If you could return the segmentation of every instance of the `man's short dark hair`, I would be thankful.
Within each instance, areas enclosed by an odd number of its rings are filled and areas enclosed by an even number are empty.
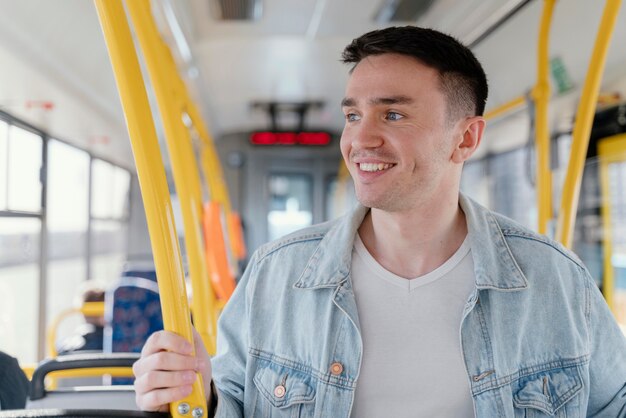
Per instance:
[[[483,115],[488,93],[488,87],[485,73],[480,63],[469,49],[452,37],[434,30],[412,26],[392,27],[367,33],[353,40],[344,50],[342,54],[342,62],[357,64],[368,56],[389,53],[395,53],[413,57],[422,63],[439,71],[441,88],[448,101],[449,117],[456,119],[457,117]]]

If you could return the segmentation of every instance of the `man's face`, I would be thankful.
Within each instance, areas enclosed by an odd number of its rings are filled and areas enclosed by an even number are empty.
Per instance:
[[[460,166],[450,160],[456,144],[455,138],[459,133],[448,119],[446,98],[440,90],[437,70],[430,68],[407,56],[396,54],[384,54],[366,58],[357,65],[349,79],[342,107],[346,120],[341,140],[341,151],[354,181],[357,198],[365,206],[392,212],[409,210],[428,203],[444,188],[452,187],[458,180]]]

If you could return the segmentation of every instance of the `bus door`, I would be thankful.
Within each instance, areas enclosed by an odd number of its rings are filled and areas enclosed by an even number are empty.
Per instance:
[[[248,182],[245,200],[247,218],[252,225],[246,225],[246,232],[248,239],[248,248],[253,249],[264,243],[294,231],[328,219],[327,203],[331,182],[335,181],[340,157],[338,152],[336,158],[297,158],[264,156],[257,154],[251,159],[247,178]]]

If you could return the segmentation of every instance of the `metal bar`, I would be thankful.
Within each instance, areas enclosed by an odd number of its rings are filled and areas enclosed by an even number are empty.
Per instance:
[[[165,328],[181,335],[194,346],[184,276],[183,266],[165,172],[142,75],[130,31],[121,0],[95,0],[96,6],[108,49],[125,115],[141,188],[157,274]],[[181,401],[170,403],[170,411],[173,417],[182,418],[178,410],[179,403],[186,402],[198,416],[206,416],[206,403],[201,374],[193,384],[193,393]]]
[[[25,212],[21,211],[9,210],[0,210],[0,217],[5,217],[26,218],[34,218],[41,219],[43,215],[40,213]]]
[[[47,133],[29,123],[17,118],[9,113],[4,111],[0,110],[0,119],[4,120],[10,124],[10,125],[14,125],[19,127],[30,131],[38,135],[43,137],[47,135]]]
[[[489,26],[472,40],[466,42],[469,48],[474,48],[498,29],[509,20],[522,9],[529,4],[533,0],[522,0],[516,4],[507,11],[498,19],[494,23]]]
[[[86,278],[88,281],[91,277],[92,271],[91,265],[92,261],[92,253],[93,249],[92,242],[93,228],[92,223],[95,219],[92,217],[93,185],[93,164],[94,158],[90,156],[89,163],[88,193],[88,222],[86,234],[86,252],[85,256],[86,268]]]
[[[532,92],[532,96],[535,102],[535,137],[536,159],[536,185],[538,220],[538,232],[546,235],[549,220],[553,217],[552,200],[552,187],[550,163],[550,136],[548,118],[550,92],[549,35],[553,12],[556,0],[544,0],[544,4],[539,31],[537,53],[537,82]]]
[[[190,134],[183,122],[183,101],[179,89],[175,88],[178,79],[175,73],[175,64],[167,47],[161,38],[151,13],[151,6],[149,0],[133,0],[126,3],[145,61],[156,98],[167,142],[175,184],[181,207],[189,273],[194,292],[192,300],[192,310],[194,314],[194,323],[204,342],[209,353],[213,355],[216,351],[217,319],[216,298],[210,286],[208,278],[210,277],[205,257],[203,238],[201,232],[203,206],[199,172],[193,151]]]
[[[621,4],[621,0],[607,0],[606,2],[591,58],[587,75],[576,115],[570,158],[564,183],[557,227],[557,240],[567,247],[571,247],[583,171],[596,104],[609,46]]]
[[[47,160],[48,154],[48,137],[44,136],[42,139],[42,171],[44,174],[41,179],[41,217],[39,266],[40,272],[39,276],[38,297],[38,305],[39,309],[38,316],[38,359],[42,360],[45,356],[47,308],[48,304],[47,298],[48,290],[47,276],[48,254],[48,239],[47,216],[47,184],[48,174],[47,176],[48,166]]]

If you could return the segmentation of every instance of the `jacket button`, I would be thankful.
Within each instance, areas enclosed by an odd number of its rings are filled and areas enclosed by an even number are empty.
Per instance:
[[[330,368],[331,374],[336,375],[336,376],[341,374],[343,371],[343,366],[341,363],[337,362],[336,362],[332,364]]]
[[[274,395],[278,398],[282,398],[285,396],[286,392],[286,388],[282,385],[279,385],[275,387],[274,391]]]

